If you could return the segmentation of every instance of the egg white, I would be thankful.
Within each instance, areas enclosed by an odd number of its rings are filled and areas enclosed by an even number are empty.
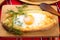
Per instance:
[[[14,23],[17,25],[21,24],[17,21],[20,21],[22,24],[22,28],[26,28],[28,26],[30,28],[40,26],[44,25],[42,23],[45,19],[46,17],[47,16],[39,12],[38,13],[36,12],[30,12],[32,13],[27,13],[27,17],[29,15],[33,16],[34,20],[34,22],[30,25],[25,24],[24,20],[25,16],[23,15],[17,16],[17,19],[16,17],[17,20],[14,20]]]

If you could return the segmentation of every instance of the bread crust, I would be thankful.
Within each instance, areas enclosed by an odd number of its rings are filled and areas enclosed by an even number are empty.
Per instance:
[[[19,30],[23,32],[28,32],[28,31],[40,31],[40,30],[48,30],[56,25],[57,25],[56,19],[55,19],[55,15],[49,13],[49,12],[41,11],[43,14],[47,15],[49,17],[53,18],[51,20],[53,20],[53,21],[47,24],[42,26],[37,26],[36,28],[33,28],[33,27],[32,28],[27,27],[27,28],[18,27],[17,25],[14,25],[14,28]],[[9,28],[9,26],[4,24],[4,21],[2,21],[4,27],[6,27]],[[54,20],[53,19],[54,19]],[[47,22],[47,21],[46,21]]]

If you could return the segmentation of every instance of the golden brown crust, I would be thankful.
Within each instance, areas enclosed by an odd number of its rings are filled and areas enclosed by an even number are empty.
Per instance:
[[[30,28],[28,26],[25,28],[20,27],[16,25],[13,26],[15,27],[13,28],[18,29],[24,32],[33,31],[45,30],[47,30],[55,26],[57,23],[54,17],[55,17],[55,15],[48,13],[50,12],[40,11],[40,12],[44,14],[49,18],[51,18],[50,23],[49,20],[47,21],[46,20],[45,18],[45,22],[47,22],[46,24],[42,25],[43,26],[38,26]],[[8,26],[7,26],[5,27],[10,27]],[[52,20],[52,21],[51,22],[51,20]],[[4,21],[3,22],[4,24]]]

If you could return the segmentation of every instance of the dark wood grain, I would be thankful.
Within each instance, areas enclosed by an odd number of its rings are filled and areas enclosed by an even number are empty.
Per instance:
[[[41,3],[43,4],[40,4],[40,8],[45,11],[47,11],[51,13],[60,17],[60,15],[56,10],[51,7],[51,5],[45,3]]]

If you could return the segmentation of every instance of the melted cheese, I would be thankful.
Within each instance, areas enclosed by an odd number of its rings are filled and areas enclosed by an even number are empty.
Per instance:
[[[42,23],[45,19],[46,17],[47,16],[41,13],[33,12],[30,13],[28,13],[27,16],[31,15],[34,19],[33,23],[29,25],[24,22],[24,20],[25,16],[23,15],[17,16],[16,20],[17,19],[16,21],[15,19],[15,24],[18,25],[20,25],[19,20],[22,24],[22,28],[26,28],[28,26],[30,28],[32,28],[32,26],[35,27],[44,25]],[[30,21],[31,21],[31,20],[30,19]]]

